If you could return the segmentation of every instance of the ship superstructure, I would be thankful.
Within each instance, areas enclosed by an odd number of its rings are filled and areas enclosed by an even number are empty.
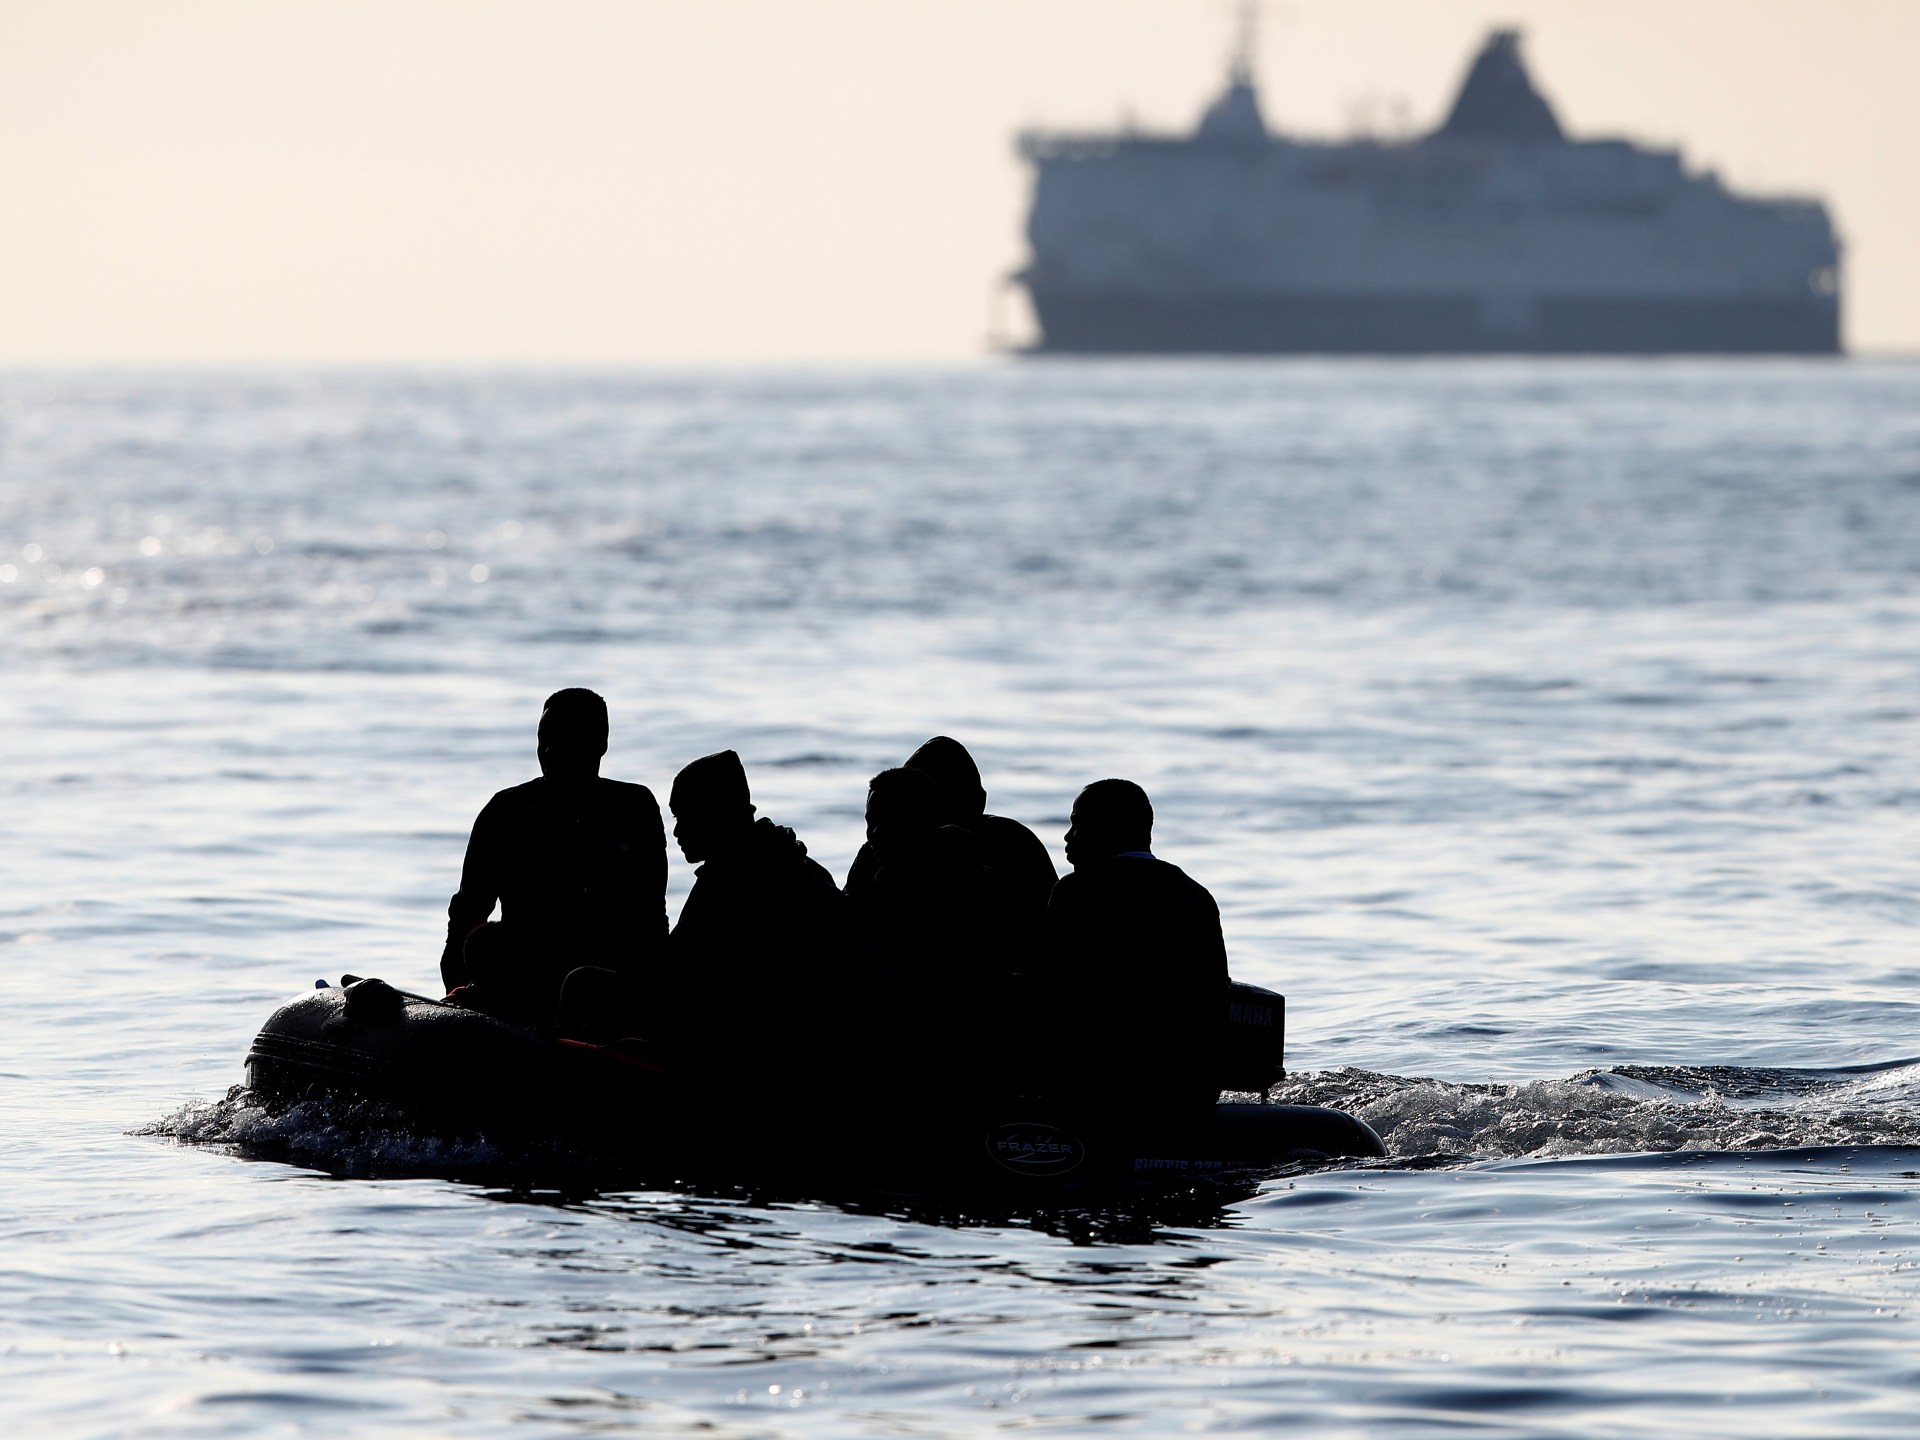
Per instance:
[[[1826,209],[1818,200],[1736,196],[1711,173],[1689,172],[1678,153],[1615,139],[1571,140],[1524,68],[1517,31],[1495,31],[1473,62],[1445,122],[1419,139],[1310,142],[1268,132],[1245,45],[1235,56],[1226,88],[1190,135],[1026,132],[1019,150],[1036,168],[1028,266],[1019,275],[1033,301],[1044,352],[1650,353],[1757,352],[1831,353],[1840,350],[1840,249]]]

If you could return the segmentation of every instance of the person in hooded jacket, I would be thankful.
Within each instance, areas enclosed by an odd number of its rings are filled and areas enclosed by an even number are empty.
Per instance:
[[[935,783],[939,822],[965,832],[974,841],[974,854],[990,873],[990,888],[1006,941],[1021,958],[1041,931],[1048,899],[1058,876],[1044,844],[1032,830],[1014,819],[986,813],[986,795],[976,763],[960,741],[937,735],[920,746],[907,760],[904,767],[925,774]],[[871,840],[859,850],[847,876],[846,893],[863,904],[882,863]]]
[[[605,700],[588,689],[565,689],[550,695],[543,707],[536,740],[541,777],[495,794],[475,821],[465,856],[459,890],[451,897],[440,974],[450,994],[472,983],[463,954],[468,936],[500,905],[502,922],[487,936],[486,1009],[531,1023],[542,1023],[552,1015],[566,973],[580,965],[602,966],[629,980],[657,961],[668,940],[664,897],[667,867],[659,805],[647,787],[605,779],[598,774],[610,734]]]
[[[878,773],[870,782],[865,809],[867,838],[861,853],[869,858],[864,882],[854,902],[894,971],[949,971],[980,966],[998,937],[997,888],[974,835],[945,821],[946,809],[938,783],[922,771],[901,766]]]
[[[949,809],[937,783],[921,770],[900,766],[873,776],[866,801],[868,876],[855,904],[888,967],[887,1030],[901,1061],[955,1098],[1014,1086],[1003,1052],[1007,1009],[1015,989],[1016,947],[1009,945],[1002,884],[983,860],[977,836],[944,820]]]
[[[671,1034],[662,1034],[687,1066],[722,1083],[753,1083],[836,1066],[846,1057],[845,1034],[856,1021],[858,1001],[870,979],[870,954],[846,898],[792,830],[756,816],[747,778],[737,753],[728,750],[694,760],[676,776],[670,796],[674,835],[697,877],[669,939],[664,987],[657,1001]]]

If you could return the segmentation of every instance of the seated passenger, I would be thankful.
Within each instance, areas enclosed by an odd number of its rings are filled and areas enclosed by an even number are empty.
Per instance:
[[[973,834],[942,821],[946,810],[938,784],[923,771],[902,767],[881,772],[870,782],[866,811],[870,874],[856,906],[888,967],[891,1016],[887,1030],[903,1047],[892,1061],[965,1093],[1009,1083],[1002,1040],[1016,962],[1001,892]]]
[[[1057,874],[1043,842],[1026,826],[1015,820],[985,813],[986,795],[977,766],[964,746],[949,737],[937,736],[926,742],[907,759],[905,767],[926,774],[936,784],[940,822],[963,830],[975,840],[977,857],[991,872],[991,885],[1012,937],[1037,936]],[[861,900],[880,864],[870,840],[857,854],[847,877],[847,895]]]
[[[1048,907],[1044,978],[1052,994],[1061,1044],[1057,1060],[1062,1090],[1100,1114],[1151,1121],[1196,1116],[1217,1099],[1216,1063],[1230,978],[1218,910],[1210,894],[1179,868],[1151,854],[1152,807],[1144,791],[1130,780],[1106,779],[1086,786],[1074,802],[1065,848],[1073,870],[1056,884]]]
[[[548,697],[537,730],[541,777],[495,794],[477,818],[468,844],[459,891],[452,897],[440,972],[449,992],[479,977],[469,975],[461,949],[467,937],[500,904],[502,933],[484,942],[500,961],[491,980],[498,994],[511,990],[514,1006],[530,1016],[550,1016],[566,974],[578,965],[598,965],[630,978],[658,959],[665,946],[665,840],[658,804],[647,787],[601,778],[598,772],[608,741],[608,715],[602,697],[585,689],[567,689]]]
[[[936,982],[961,978],[954,972],[982,973],[1004,959],[1003,919],[998,913],[994,877],[981,859],[975,837],[943,820],[944,808],[938,785],[922,771],[903,767],[882,771],[871,780],[866,805],[866,884],[855,904],[896,974],[926,975]]]
[[[697,875],[671,935],[659,1004],[673,1031],[655,1036],[671,1043],[686,1063],[731,1082],[774,1080],[791,1067],[827,1068],[846,1055],[845,1034],[864,986],[870,983],[866,948],[848,903],[824,868],[811,858],[792,830],[756,817],[744,768],[735,752],[725,751],[693,761],[676,776],[670,796],[675,838]]]

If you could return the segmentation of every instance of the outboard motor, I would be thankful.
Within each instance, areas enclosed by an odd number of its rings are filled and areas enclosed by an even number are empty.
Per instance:
[[[1280,994],[1251,984],[1230,981],[1223,1037],[1221,1090],[1264,1093],[1285,1077],[1284,1060],[1285,999]]]

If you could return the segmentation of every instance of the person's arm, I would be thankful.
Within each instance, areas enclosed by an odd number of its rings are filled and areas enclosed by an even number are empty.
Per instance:
[[[1049,896],[1038,938],[1029,953],[1028,986],[1023,1008],[1039,1022],[1032,1027],[1040,1040],[1028,1062],[1040,1085],[1050,1091],[1062,1086],[1069,1092],[1082,1084],[1094,1038],[1089,1032],[1088,1007],[1073,1002],[1082,990],[1086,965],[1087,877],[1071,871],[1057,882]]]
[[[1030,969],[1037,963],[1033,957],[1045,945],[1046,913],[1059,878],[1044,843],[1030,828],[1010,820],[1004,822],[1006,837],[998,850],[1002,860],[1010,944],[1016,969]]]
[[[1078,953],[1084,941],[1081,893],[1085,879],[1071,872],[1056,883],[1050,894],[1044,914],[1039,943],[1032,952],[1032,977],[1051,991],[1061,990],[1080,969]]]
[[[844,894],[863,906],[871,899],[874,883],[880,868],[879,862],[871,844],[863,842],[850,867],[843,890]]]
[[[466,936],[475,927],[489,918],[499,898],[498,818],[491,800],[475,821],[464,857],[460,888],[449,900],[447,933],[440,964],[442,980],[449,992],[468,981],[461,950]]]
[[[1017,843],[1024,884],[1038,892],[1044,902],[1059,878],[1051,857],[1043,841],[1029,828],[1023,825],[1019,829],[1021,838]]]
[[[641,979],[651,1008],[660,1015],[663,1027],[661,1037],[682,1046],[714,1029],[707,997],[717,983],[714,932],[728,908],[726,895],[714,896],[715,886],[724,886],[725,881],[710,871],[706,877],[697,872],[663,950]]]
[[[1190,958],[1184,962],[1191,967],[1179,987],[1183,997],[1185,1044],[1192,1064],[1208,1070],[1220,1044],[1230,983],[1229,967],[1218,906],[1209,892],[1196,885],[1198,894],[1192,931],[1194,942]]]
[[[668,935],[665,902],[667,863],[664,829],[657,800],[646,786],[624,782],[603,781],[602,799],[606,849],[593,858],[599,884],[593,894],[593,916],[598,943],[590,962],[634,980],[663,964]]]
[[[1210,893],[1202,888],[1201,893],[1205,900],[1206,932],[1208,939],[1201,962],[1203,967],[1202,973],[1207,984],[1224,996],[1230,982],[1229,965],[1222,924],[1217,904]]]
[[[664,952],[668,934],[665,894],[669,869],[664,822],[658,802],[649,789],[641,787],[642,818],[638,827],[642,836],[642,954],[647,957],[656,957]]]

